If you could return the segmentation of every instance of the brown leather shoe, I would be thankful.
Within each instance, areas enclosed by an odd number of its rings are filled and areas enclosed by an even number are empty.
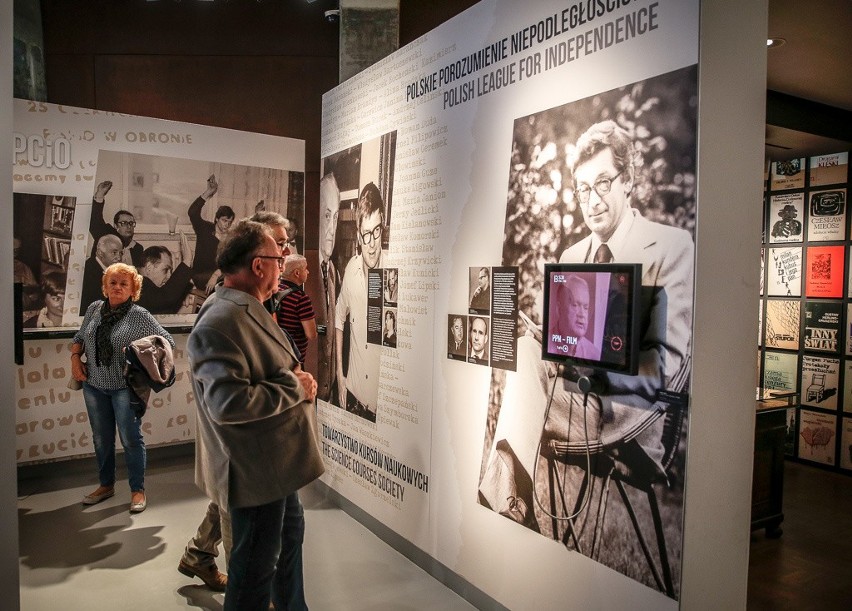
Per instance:
[[[211,590],[219,592],[224,592],[227,585],[227,575],[219,571],[215,563],[205,567],[197,567],[186,563],[182,558],[178,567],[178,571],[189,578],[196,577],[200,578]]]

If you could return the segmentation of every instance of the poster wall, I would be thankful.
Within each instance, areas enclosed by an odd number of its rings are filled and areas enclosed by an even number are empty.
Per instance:
[[[120,260],[135,265],[143,276],[143,292],[139,302],[167,326],[191,324],[213,278],[209,263],[217,230],[227,229],[224,221],[246,217],[259,208],[279,212],[303,227],[304,205],[304,141],[16,99],[14,103],[13,229],[15,281],[22,284],[22,324],[24,335],[24,361],[17,371],[16,397],[18,461],[26,462],[67,458],[92,452],[82,393],[66,388],[70,376],[69,345],[88,304],[101,297],[100,278],[106,265]],[[183,348],[185,337],[175,332],[177,384],[154,397],[142,425],[148,446],[194,439],[194,406]]]
[[[576,583],[576,605],[606,589],[614,604],[674,608],[679,594],[685,444],[674,438],[686,428],[690,368],[697,101],[697,2],[563,3],[545,0],[527,4],[521,13],[512,2],[484,1],[324,95],[320,225],[325,324],[335,333],[325,344],[320,373],[327,383],[318,410],[329,485],[448,567],[510,607],[525,607],[520,588],[503,588],[507,575],[501,562],[522,546],[555,574],[539,596],[550,604],[564,603],[565,584]],[[638,322],[645,351],[640,357],[639,376],[597,374],[603,387],[586,413],[590,443],[583,443],[582,397],[576,380],[540,360],[544,263],[562,261],[597,263],[602,242],[608,243],[610,261],[642,264],[644,293]],[[672,484],[658,501],[663,525],[656,532],[646,498],[629,509],[613,493],[605,498],[600,470],[616,463],[608,445],[626,448],[628,466],[639,478],[670,477]],[[388,326],[382,281],[392,269],[399,289],[393,317],[396,345],[377,340]],[[591,587],[578,581],[602,564],[624,588]],[[771,284],[783,297],[801,276],[802,248],[792,255],[796,275]],[[570,452],[549,458],[540,441],[567,443]],[[653,543],[652,558],[644,556],[635,528]],[[580,444],[594,454],[594,470],[573,450]],[[555,380],[560,389],[548,415],[547,394]],[[660,559],[658,541],[663,540],[668,556]],[[682,419],[664,426],[672,412]]]
[[[788,431],[784,452],[795,459],[812,462],[845,471],[849,463],[843,439],[848,424],[840,415],[852,411],[852,318],[849,235],[850,218],[847,213],[848,171],[848,151],[772,163],[773,173],[767,180],[764,226],[764,247],[769,253],[765,268],[767,287],[766,298],[761,300],[761,308],[765,308],[765,323],[758,341],[763,348],[760,359],[763,387],[770,390],[798,392],[798,407],[788,411]],[[794,329],[799,311],[801,315],[801,331],[797,334]]]

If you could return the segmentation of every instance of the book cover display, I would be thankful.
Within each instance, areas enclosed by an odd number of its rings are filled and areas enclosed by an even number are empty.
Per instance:
[[[840,340],[842,303],[834,301],[807,301],[804,306],[805,310],[803,329],[803,348],[807,351],[827,352],[836,353],[840,350]]]
[[[852,470],[852,418],[842,418],[838,414],[852,414],[852,251],[850,247],[850,217],[847,213],[848,173],[848,151],[771,163],[766,177],[764,240],[760,257],[761,277],[759,287],[761,297],[759,341],[761,383],[765,389],[798,391],[800,407],[788,409],[785,454],[793,458],[845,470]],[[801,322],[798,333],[793,331],[798,314]]]
[[[799,336],[801,303],[797,300],[783,300],[775,299],[767,301],[766,310],[765,344],[767,348],[775,348],[791,350],[799,350]]]

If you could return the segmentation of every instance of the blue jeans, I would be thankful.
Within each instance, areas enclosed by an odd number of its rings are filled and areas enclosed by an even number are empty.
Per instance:
[[[117,427],[121,443],[123,447],[131,491],[143,491],[146,462],[146,451],[141,429],[141,419],[136,418],[130,404],[130,392],[127,388],[116,390],[105,390],[83,383],[83,394],[93,435],[93,440],[99,473],[99,481],[102,486],[113,486],[115,482],[115,435]]]
[[[302,551],[305,527],[304,511],[296,491],[284,499],[256,507],[230,508],[233,538],[233,547],[228,568],[228,581],[225,597],[224,611],[267,611],[271,597],[277,611],[307,611],[304,593]]]

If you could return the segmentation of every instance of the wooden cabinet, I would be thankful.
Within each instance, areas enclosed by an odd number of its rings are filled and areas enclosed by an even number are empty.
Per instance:
[[[753,477],[751,530],[766,528],[766,537],[775,538],[780,537],[783,531],[780,526],[784,518],[782,505],[784,481],[784,447],[786,431],[786,410],[788,406],[786,400],[783,407],[760,407],[759,401],[756,420]]]

